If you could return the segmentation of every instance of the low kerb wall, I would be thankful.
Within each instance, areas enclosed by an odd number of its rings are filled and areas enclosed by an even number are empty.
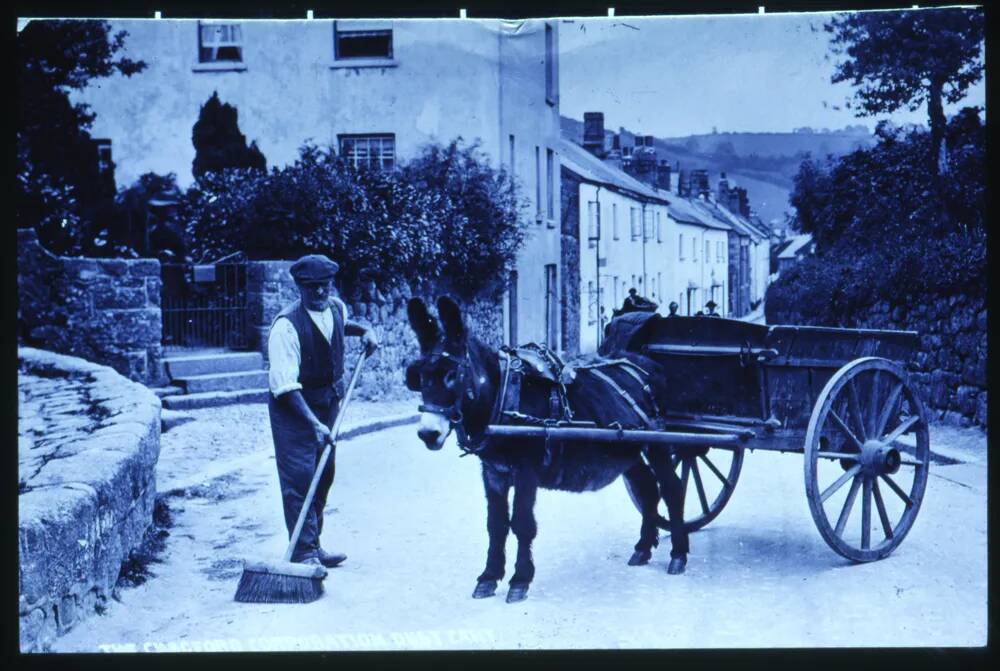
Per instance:
[[[155,469],[160,447],[160,401],[152,392],[105,366],[37,349],[19,348],[18,532],[20,645],[22,652],[45,651],[54,637],[68,631],[83,617],[102,610],[117,581],[123,562],[140,543],[152,520],[156,492]]]

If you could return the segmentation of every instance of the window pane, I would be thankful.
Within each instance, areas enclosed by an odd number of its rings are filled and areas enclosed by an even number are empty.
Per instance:
[[[356,168],[383,169],[392,169],[395,163],[394,136],[390,135],[374,135],[370,136],[339,136],[340,154],[346,162]]]
[[[382,31],[336,31],[336,58],[340,59],[357,58],[392,58],[392,30]]]

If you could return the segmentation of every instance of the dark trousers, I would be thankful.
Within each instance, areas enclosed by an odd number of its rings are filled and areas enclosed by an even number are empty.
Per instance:
[[[283,504],[285,523],[290,538],[296,524],[301,508],[325,445],[319,444],[309,422],[295,410],[287,399],[269,396],[269,414]],[[334,447],[318,484],[315,495],[292,556],[293,562],[316,556],[323,525],[323,511],[335,472],[335,451]],[[307,404],[319,420],[331,427],[339,410],[339,399],[331,388],[303,389],[302,394]]]

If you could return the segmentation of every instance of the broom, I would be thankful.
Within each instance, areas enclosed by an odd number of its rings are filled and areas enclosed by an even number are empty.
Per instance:
[[[253,603],[309,603],[318,599],[323,593],[322,582],[328,571],[321,565],[294,563],[290,561],[315,494],[319,480],[336,442],[348,402],[366,358],[366,353],[363,349],[358,359],[328,441],[319,461],[282,561],[278,562],[244,562],[244,569],[234,598],[236,602]]]

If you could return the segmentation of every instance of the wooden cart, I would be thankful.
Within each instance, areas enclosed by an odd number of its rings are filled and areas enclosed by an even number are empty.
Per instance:
[[[907,366],[919,343],[915,332],[764,325],[710,317],[666,317],[632,314],[611,321],[606,340],[607,345],[648,355],[663,366],[665,378],[660,403],[666,423],[655,430],[640,431],[581,426],[494,426],[491,434],[638,442],[671,445],[685,490],[685,520],[690,531],[704,527],[721,513],[736,489],[746,449],[803,454],[805,491],[811,514],[822,537],[838,554],[858,562],[872,561],[887,556],[902,542],[917,516],[927,483],[930,454],[927,417],[923,404],[908,380]]]

